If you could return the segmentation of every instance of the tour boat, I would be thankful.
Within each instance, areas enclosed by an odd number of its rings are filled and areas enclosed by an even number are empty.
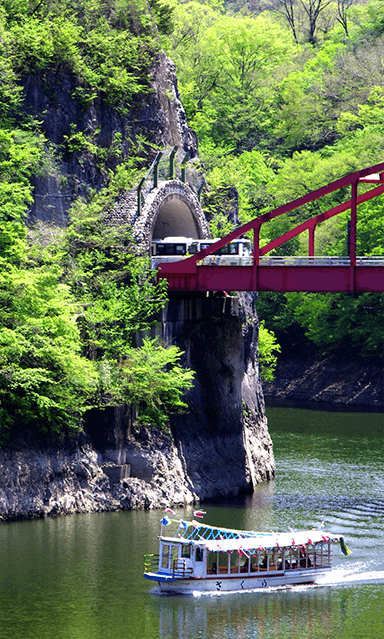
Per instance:
[[[144,577],[158,583],[160,590],[166,593],[188,594],[197,591],[203,592],[218,591],[237,591],[290,585],[314,583],[332,568],[332,544],[338,543],[344,555],[350,553],[342,536],[320,530],[292,531],[281,533],[272,532],[266,533],[227,529],[208,525],[194,520],[190,522],[164,517],[161,521],[161,529],[159,539],[159,555],[144,555]],[[173,534],[165,535],[164,527],[172,526],[174,530]]]

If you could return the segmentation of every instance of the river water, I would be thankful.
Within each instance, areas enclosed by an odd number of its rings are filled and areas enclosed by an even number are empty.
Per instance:
[[[275,530],[310,528],[324,521],[326,530],[343,533],[353,554],[346,558],[334,546],[334,568],[322,584],[235,594],[165,597],[154,592],[153,584],[142,579],[142,557],[144,552],[156,552],[161,512],[127,512],[72,516],[42,521],[13,523],[0,526],[0,639],[214,639],[356,639],[384,639],[384,431],[383,414],[325,412],[286,408],[268,408],[267,412],[277,465],[277,480],[258,486],[253,496],[223,504],[205,504],[206,522],[227,527]],[[190,509],[177,513],[184,518],[193,517]]]

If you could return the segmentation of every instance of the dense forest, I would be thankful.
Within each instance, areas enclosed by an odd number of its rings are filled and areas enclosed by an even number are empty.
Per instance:
[[[165,424],[169,412],[184,408],[183,393],[193,382],[193,374],[180,366],[181,351],[147,338],[139,347],[135,335],[146,330],[166,299],[166,291],[155,283],[147,260],[137,255],[129,231],[109,227],[106,214],[119,194],[137,182],[155,149],[145,137],[126,142],[117,136],[107,148],[71,124],[60,145],[53,145],[45,136],[42,118],[31,117],[23,107],[24,78],[38,74],[43,79],[62,69],[77,80],[72,99],[85,106],[99,99],[120,113],[127,112],[135,101],[150,91],[150,69],[157,52],[163,47],[176,64],[181,98],[192,128],[197,132],[201,157],[208,175],[203,205],[211,220],[212,235],[223,235],[232,228],[226,212],[231,205],[229,190],[235,186],[239,197],[239,218],[243,222],[349,172],[380,161],[383,157],[384,83],[384,9],[379,1],[355,4],[350,0],[271,0],[270,4],[150,0],[0,0],[0,436],[5,439],[9,431],[30,429],[65,432],[78,428],[86,408],[127,401],[137,405],[141,422]],[[383,297],[378,295],[262,295],[258,303],[262,324],[262,352],[267,377],[274,365],[274,331],[283,346],[294,334],[323,350],[346,346],[369,358],[383,351]],[[51,171],[54,161],[80,151],[86,152],[104,174],[105,187],[75,201],[66,228],[26,223],[33,198],[34,176]],[[383,198],[359,207],[358,255],[383,254]],[[318,233],[317,254],[346,255],[346,215],[329,220]],[[311,204],[286,219],[269,225],[267,241],[314,212]],[[298,238],[280,249],[298,255],[304,250]]]
[[[233,228],[225,213],[231,208],[230,187],[236,187],[239,195],[239,216],[242,223],[353,171],[382,161],[384,148],[383,124],[384,112],[384,9],[381,2],[358,3],[351,0],[275,0],[220,2],[193,1],[174,4],[174,28],[165,45],[176,65],[182,99],[192,128],[198,133],[200,155],[206,167],[209,190],[204,201],[210,218],[213,236],[222,236]],[[266,327],[274,332],[283,347],[293,342],[322,352],[346,348],[365,357],[380,356],[384,349],[384,296],[376,294],[281,294],[263,293],[259,295],[258,311]],[[363,256],[384,254],[384,200],[383,196],[358,207],[357,254]],[[339,192],[297,210],[262,227],[264,244],[302,221],[347,199],[349,193]],[[316,255],[347,255],[347,212],[319,226],[316,239]],[[305,234],[276,249],[275,254],[307,255]]]

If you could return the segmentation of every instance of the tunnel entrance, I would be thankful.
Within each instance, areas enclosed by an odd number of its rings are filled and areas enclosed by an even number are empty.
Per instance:
[[[143,253],[148,251],[153,241],[161,240],[167,237],[188,237],[200,239],[209,237],[209,227],[197,195],[189,185],[176,179],[162,182],[157,188],[153,188],[146,197],[144,205],[133,225],[133,229],[137,244]]]
[[[152,235],[152,240],[160,240],[170,236],[181,236],[195,238],[201,238],[202,234],[197,220],[188,205],[181,199],[175,195],[170,195],[167,199],[163,201],[160,207],[154,223]]]

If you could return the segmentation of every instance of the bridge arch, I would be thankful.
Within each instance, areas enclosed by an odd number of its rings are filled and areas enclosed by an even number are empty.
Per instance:
[[[162,239],[168,236],[183,236],[197,238],[209,238],[209,231],[208,224],[198,199],[192,188],[178,179],[162,181],[157,188],[153,188],[150,193],[146,196],[144,206],[134,225],[134,233],[140,246],[145,250],[149,248],[152,240]]]

